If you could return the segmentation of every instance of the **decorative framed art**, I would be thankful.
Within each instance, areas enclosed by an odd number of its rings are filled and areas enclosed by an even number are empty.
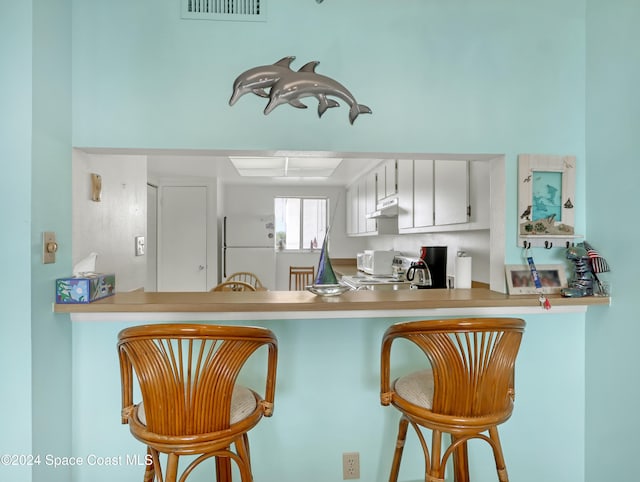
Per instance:
[[[562,238],[572,239],[576,236],[574,230],[576,157],[572,156],[521,154],[518,158],[518,174],[519,178],[518,187],[518,215],[519,245],[525,238],[532,246],[531,240]],[[544,246],[548,247],[549,241]]]
[[[536,294],[540,293],[535,286],[530,269],[528,265],[505,265],[505,271],[509,295],[528,294]],[[561,289],[567,287],[567,280],[564,265],[559,264],[557,265],[540,265],[536,267],[540,280],[542,286],[540,291],[544,294],[550,294],[559,293]]]

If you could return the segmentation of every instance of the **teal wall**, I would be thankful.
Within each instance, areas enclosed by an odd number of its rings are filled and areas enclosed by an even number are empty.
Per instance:
[[[71,328],[67,317],[52,314],[54,279],[69,272],[71,247],[70,201],[71,107],[71,5],[68,0],[3,2],[0,18],[0,49],[3,68],[0,78],[0,103],[3,107],[0,134],[0,151],[3,168],[0,193],[4,231],[2,238],[2,314],[0,318],[0,363],[3,368],[3,386],[0,404],[1,421],[0,454],[33,455],[33,459],[14,459],[20,466],[0,465],[0,480],[66,482],[72,478],[70,468],[52,470],[45,464],[45,454],[71,453]],[[56,264],[46,265],[41,264],[42,231],[56,231],[61,248]]]
[[[395,3],[359,0],[349,2],[271,1],[267,23],[180,21],[176,1],[34,0],[2,3],[0,53],[4,65],[0,93],[3,109],[0,152],[5,172],[1,182],[2,218],[11,235],[3,237],[3,313],[0,319],[0,360],[4,369],[1,452],[115,456],[140,447],[119,423],[119,388],[114,345],[121,323],[70,324],[68,317],[51,314],[53,279],[70,272],[70,146],[232,149],[310,149],[359,151],[478,152],[505,153],[507,162],[507,263],[521,260],[515,241],[517,153],[575,154],[578,159],[577,201],[588,208],[578,215],[577,226],[612,262],[613,306],[589,309],[588,314],[527,316],[528,328],[518,366],[518,399],[514,417],[505,425],[503,439],[513,481],[634,480],[633,443],[626,438],[640,422],[634,403],[639,394],[632,371],[638,360],[633,341],[638,330],[632,304],[635,283],[630,242],[638,231],[627,200],[639,175],[634,155],[638,150],[638,53],[629,47],[638,43],[636,1],[548,0],[525,4],[494,0],[481,3],[421,1]],[[359,449],[363,459],[363,480],[385,480],[396,417],[378,405],[376,370],[380,336],[388,320],[304,320],[269,323],[283,342],[277,412],[258,429],[253,439],[256,467],[261,480],[272,480],[271,453],[257,448],[274,446],[276,460],[299,460],[278,474],[279,480],[339,480],[340,452]],[[268,116],[261,113],[265,100],[246,95],[232,108],[227,103],[235,75],[250,67],[274,61],[286,55],[296,55],[295,68],[310,60],[320,60],[318,71],[340,81],[375,112],[348,124],[346,107],[331,110],[319,121],[312,101],[307,112],[282,106]],[[138,467],[59,469],[2,468],[1,480],[139,480]],[[57,265],[40,265],[41,231],[56,230],[61,246]],[[341,335],[327,367],[336,379],[326,380],[317,368],[338,331]],[[402,480],[419,479],[419,458],[408,449]],[[481,449],[474,449],[473,467],[482,481],[492,469]],[[352,397],[318,399],[317,392],[329,382]],[[316,438],[306,445],[296,441],[301,426]],[[559,261],[562,253],[535,252],[537,260]]]
[[[616,0],[612,2],[589,1],[587,23],[587,115],[586,119],[588,167],[587,178],[587,206],[589,222],[589,238],[606,256],[612,267],[609,277],[612,283],[613,302],[611,307],[590,310],[587,316],[586,349],[587,362],[586,423],[587,438],[586,453],[587,481],[610,480],[629,482],[638,481],[638,471],[634,463],[638,446],[632,435],[640,428],[637,401],[640,396],[637,368],[640,364],[640,353],[635,342],[640,336],[640,318],[637,307],[638,269],[635,260],[635,244],[640,235],[635,202],[638,193],[640,140],[640,97],[638,93],[640,82],[640,51],[632,46],[640,44],[640,33],[637,26],[640,21],[640,6],[636,0]]]
[[[0,103],[3,112],[0,118],[0,161],[3,171],[0,181],[0,218],[3,228],[3,234],[0,238],[0,258],[5,276],[1,282],[2,314],[0,318],[0,364],[3,368],[3,381],[0,399],[0,453],[5,454],[21,453],[30,454],[32,450],[31,419],[31,304],[30,300],[31,190],[31,87],[32,7],[31,2],[13,2],[3,1],[0,19],[0,60],[3,67],[0,77]],[[0,479],[21,482],[31,481],[31,467],[9,467],[0,465]]]
[[[382,482],[388,479],[399,417],[394,408],[381,406],[379,400],[379,350],[384,329],[398,319],[353,319],[239,321],[240,324],[257,323],[273,330],[278,338],[279,352],[277,391],[273,418],[263,419],[250,436],[253,472],[256,481],[309,482],[342,481],[341,462],[343,452],[360,451],[362,482]],[[517,365],[516,408],[511,419],[500,430],[511,480],[521,482],[584,482],[584,316],[580,314],[550,315],[526,315],[528,324]],[[73,352],[74,418],[74,454],[86,458],[90,454],[113,457],[141,454],[144,448],[131,435],[127,426],[119,424],[120,383],[115,346],[118,331],[132,323],[110,322],[80,322],[74,324]],[[138,480],[143,469],[123,462],[108,468],[87,464],[73,470],[75,482],[107,482],[113,480]],[[411,432],[407,443],[399,481],[419,481],[425,466],[418,441]],[[496,481],[493,459],[485,444],[471,444],[471,463],[475,481]],[[413,350],[405,357],[399,353],[408,346],[399,343],[393,357],[402,371],[416,366],[417,352]],[[193,476],[193,482],[211,481],[210,466]],[[563,436],[549,436],[549,426]],[[255,379],[251,370],[241,381]]]
[[[32,158],[31,255],[31,289],[33,429],[33,454],[71,454],[72,399],[71,394],[71,327],[67,316],[53,314],[51,307],[54,300],[54,280],[58,277],[68,276],[71,259],[71,12],[71,0],[33,0],[33,94]],[[33,467],[33,482],[68,482],[71,478],[71,467],[61,467],[54,470],[45,463]],[[55,231],[61,249],[55,264],[42,265],[42,231]]]
[[[585,10],[584,1],[544,1],[526,5],[497,0],[474,4],[467,2],[323,2],[288,0],[270,3],[267,23],[180,21],[174,0],[97,2],[84,0],[73,3],[73,142],[74,146],[106,147],[221,149],[303,149],[365,151],[505,153],[508,180],[516,180],[517,153],[575,154],[578,159],[577,207],[585,204]],[[276,330],[282,350],[275,416],[261,425],[252,438],[256,480],[319,481],[340,480],[341,452],[360,451],[363,482],[385,481],[390,463],[397,414],[379,407],[377,375],[380,337],[390,319],[366,320],[299,320],[260,322]],[[518,367],[518,398],[516,414],[504,428],[503,439],[513,481],[584,482],[585,399],[584,314],[527,316],[529,324]],[[102,363],[115,355],[114,340],[123,323],[73,324],[73,346],[74,454],[114,456],[141,450],[126,429],[105,414],[117,412],[119,380],[116,366]],[[374,115],[361,115],[351,127],[344,106],[317,118],[314,101],[306,111],[280,107],[266,117],[262,113],[266,100],[247,95],[231,108],[228,103],[234,78],[248,68],[275,61],[287,55],[297,55],[294,69],[313,59],[321,61],[317,70],[344,83],[361,103],[371,106]],[[73,471],[77,481],[135,478],[140,468],[123,465],[106,470],[86,465]],[[522,255],[516,244],[516,181],[507,185],[507,258],[517,263]],[[479,446],[472,449],[473,472],[479,480],[492,480],[494,469],[486,448]],[[402,480],[419,479],[423,463],[414,439],[401,474]],[[540,261],[562,261],[562,251],[535,252]],[[578,232],[586,230],[584,210],[578,210]],[[541,421],[564,436],[550,438]],[[269,464],[275,458],[288,464]]]
[[[73,46],[73,142],[75,146],[108,147],[221,149],[306,149],[360,151],[506,153],[508,179],[515,179],[517,153],[576,154],[578,161],[577,206],[584,205],[585,19],[584,0],[542,1],[516,4],[507,1],[463,2],[411,1],[401,3],[361,0],[317,3],[313,1],[282,0],[269,4],[267,23],[180,20],[176,0],[102,1],[74,1]],[[313,59],[321,61],[316,71],[341,81],[361,103],[371,106],[373,115],[362,115],[350,127],[346,106],[331,110],[318,120],[314,101],[306,111],[282,106],[264,117],[265,99],[247,95],[231,108],[228,104],[234,78],[248,68],[274,62],[287,55],[295,55],[294,69]],[[514,261],[521,259],[516,244],[516,183],[508,185],[508,255]],[[577,228],[584,231],[584,210],[577,209]]]

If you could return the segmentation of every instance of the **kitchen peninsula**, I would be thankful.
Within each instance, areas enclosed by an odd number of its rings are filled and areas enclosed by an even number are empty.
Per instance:
[[[241,319],[263,320],[268,319],[386,317],[409,316],[462,316],[534,313],[546,313],[540,306],[537,295],[524,295],[512,296],[482,288],[464,289],[410,290],[382,291],[351,291],[335,297],[319,297],[306,291],[216,292],[151,292],[137,291],[118,293],[113,296],[88,304],[54,304],[54,311],[58,313],[70,313],[72,321],[128,320],[161,321]],[[549,296],[552,306],[548,313],[584,312],[591,305],[607,305],[611,300],[607,297],[564,298],[558,295]]]

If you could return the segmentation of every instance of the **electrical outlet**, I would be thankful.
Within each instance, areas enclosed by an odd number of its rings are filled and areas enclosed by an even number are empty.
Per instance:
[[[343,454],[343,480],[354,479],[360,479],[360,471],[359,452],[347,452]]]

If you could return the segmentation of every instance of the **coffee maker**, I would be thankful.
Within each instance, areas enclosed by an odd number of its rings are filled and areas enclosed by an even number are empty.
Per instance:
[[[425,263],[429,270],[431,277],[431,284],[428,288],[447,288],[447,246],[423,246],[420,250],[420,259]]]

